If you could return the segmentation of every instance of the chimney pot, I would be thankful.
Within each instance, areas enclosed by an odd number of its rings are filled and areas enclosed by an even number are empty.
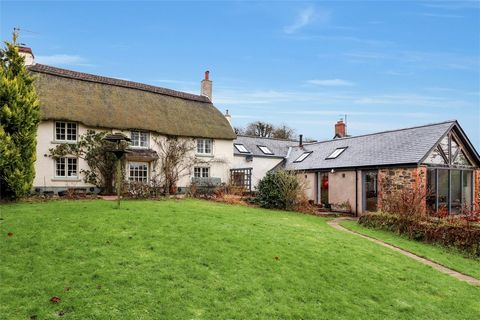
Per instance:
[[[299,147],[303,147],[303,134],[300,134],[299,137]]]
[[[207,71],[209,70],[205,71],[205,80],[209,80],[209,71]]]

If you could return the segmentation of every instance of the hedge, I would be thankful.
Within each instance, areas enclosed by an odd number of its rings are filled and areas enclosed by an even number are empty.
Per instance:
[[[480,224],[452,223],[441,219],[435,220],[426,220],[414,219],[398,215],[382,213],[370,213],[359,217],[359,224],[366,227],[380,229],[390,231],[407,236],[411,239],[432,243],[436,243],[446,247],[454,247],[475,256],[480,257]]]

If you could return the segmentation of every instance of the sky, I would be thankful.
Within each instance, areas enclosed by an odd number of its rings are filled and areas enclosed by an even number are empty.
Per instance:
[[[210,71],[210,78],[213,82],[213,103],[223,112],[228,109],[233,119],[233,125],[239,127],[256,120],[288,125],[306,137],[323,140],[333,138],[335,122],[346,114],[348,134],[356,135],[457,119],[476,148],[480,152],[480,1],[323,1],[311,2],[289,1],[175,1],[136,1],[30,2],[18,1],[0,1],[0,35],[2,40],[9,40],[14,27],[20,27],[20,42],[32,47],[37,62],[73,70],[130,80],[198,94],[205,69]]]

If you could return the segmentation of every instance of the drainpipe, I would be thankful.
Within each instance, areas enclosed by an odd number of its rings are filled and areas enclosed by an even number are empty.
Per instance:
[[[359,169],[355,168],[355,216],[358,217],[358,170]]]

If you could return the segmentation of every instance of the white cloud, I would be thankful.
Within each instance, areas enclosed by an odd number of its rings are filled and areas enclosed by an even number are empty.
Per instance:
[[[323,23],[327,23],[330,19],[330,12],[322,10],[316,10],[312,5],[300,11],[292,24],[284,27],[284,32],[288,34],[293,34],[306,26],[310,24],[315,20]]]
[[[55,55],[41,56],[36,56],[35,60],[39,63],[50,65],[72,65],[93,66],[90,64],[86,63],[86,59],[78,55],[60,54],[53,54]]]
[[[340,79],[322,79],[324,80],[316,79],[311,79],[313,80],[309,80],[305,81],[309,84],[311,84],[321,86],[351,86],[356,85],[352,82]]]

